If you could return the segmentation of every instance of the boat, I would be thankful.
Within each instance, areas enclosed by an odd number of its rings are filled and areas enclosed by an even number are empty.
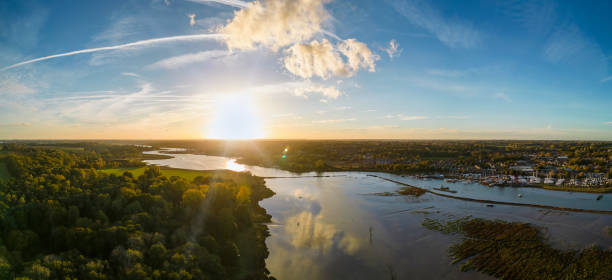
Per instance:
[[[600,195],[595,199],[599,201],[600,200],[603,198],[603,195]]]
[[[518,198],[522,198],[524,196],[522,194],[518,194],[517,196]]]
[[[457,182],[457,179],[445,179],[444,181],[446,182],[453,183]]]

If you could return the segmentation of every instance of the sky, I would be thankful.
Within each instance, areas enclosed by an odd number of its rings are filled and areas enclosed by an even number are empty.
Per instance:
[[[547,1],[307,0],[195,0],[47,1],[9,0],[0,2],[0,139],[190,139],[213,138],[338,139],[555,139],[612,140],[612,17],[612,1]]]

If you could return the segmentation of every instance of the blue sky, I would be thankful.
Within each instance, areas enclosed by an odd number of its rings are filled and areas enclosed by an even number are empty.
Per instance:
[[[83,138],[244,138],[255,137],[282,138],[519,139],[587,139],[612,140],[612,35],[611,2],[601,1],[431,1],[398,0],[373,1],[265,0],[255,3],[239,0],[23,1],[1,1],[0,5],[0,139],[44,138],[48,139]]]

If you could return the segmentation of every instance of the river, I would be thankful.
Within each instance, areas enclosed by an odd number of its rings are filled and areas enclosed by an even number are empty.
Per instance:
[[[593,244],[608,247],[612,246],[612,237],[606,233],[605,228],[612,225],[612,215],[543,209],[532,207],[501,205],[488,206],[484,203],[460,200],[438,196],[428,193],[419,197],[403,196],[380,196],[375,193],[393,192],[400,188],[398,184],[366,175],[371,174],[432,190],[443,185],[457,191],[453,195],[467,198],[536,204],[560,207],[596,210],[612,210],[612,201],[609,194],[597,202],[595,194],[560,192],[532,188],[486,187],[476,183],[447,183],[440,180],[425,180],[383,173],[345,172],[312,173],[298,174],[276,169],[238,164],[234,159],[223,157],[187,154],[170,154],[174,158],[158,160],[145,160],[150,164],[196,170],[230,169],[236,171],[248,171],[257,176],[268,177],[265,184],[277,194],[260,203],[273,218],[269,225],[271,236],[265,240],[271,255],[266,259],[267,267],[277,279],[491,279],[486,275],[476,272],[460,272],[459,265],[450,263],[447,248],[461,237],[432,232],[420,225],[424,218],[451,219],[469,216],[510,221],[528,222],[543,228],[553,246],[564,249],[578,249]],[[155,154],[165,154],[181,150],[160,150],[146,153]]]

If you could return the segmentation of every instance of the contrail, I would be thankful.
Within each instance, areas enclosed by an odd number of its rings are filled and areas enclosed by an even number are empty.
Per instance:
[[[112,46],[86,49],[69,52],[42,57],[20,62],[0,69],[0,71],[4,71],[24,65],[56,58],[75,55],[79,54],[121,49],[139,46],[143,46],[177,41],[186,41],[209,40],[218,40],[226,38],[226,35],[222,34],[199,34],[197,35],[187,35],[167,37],[144,40],[135,42]]]
[[[245,8],[248,6],[248,2],[237,0],[187,0],[189,1],[198,3],[213,2],[214,2],[231,6],[241,8]]]

